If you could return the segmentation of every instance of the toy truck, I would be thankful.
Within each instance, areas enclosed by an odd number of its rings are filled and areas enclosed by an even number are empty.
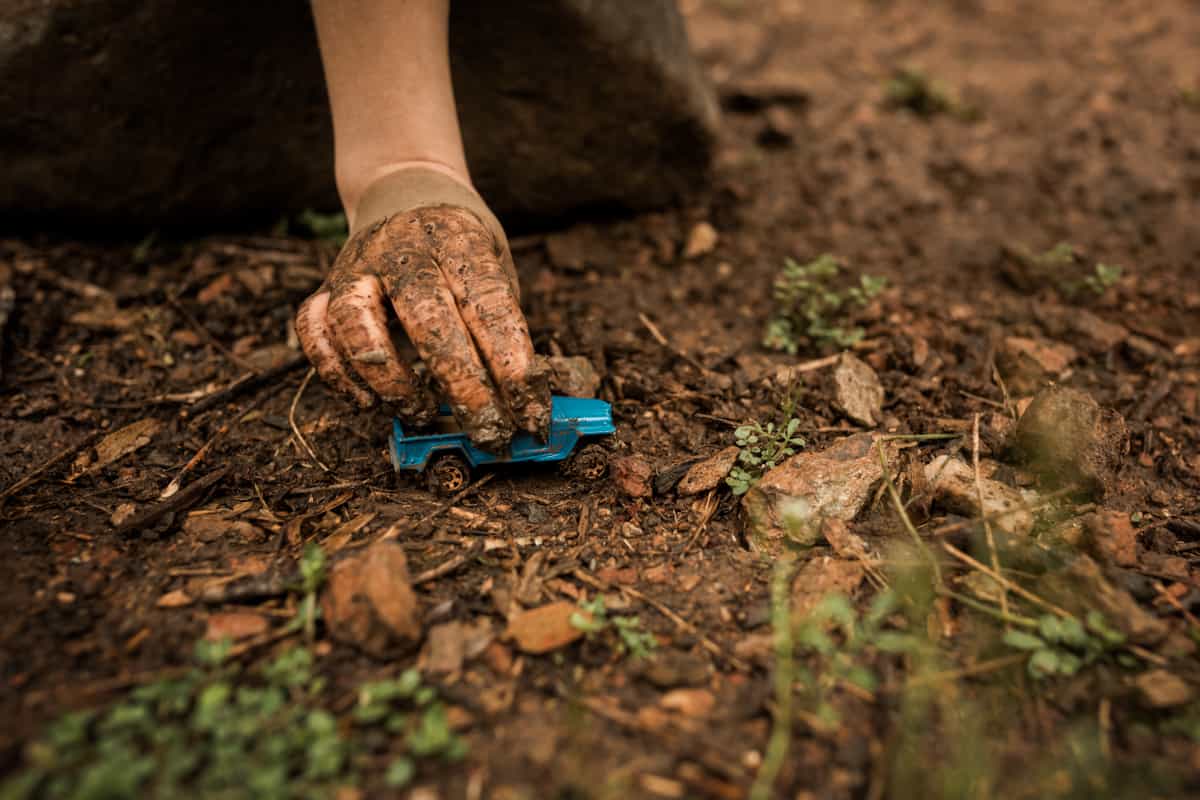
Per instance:
[[[544,444],[529,433],[520,432],[515,435],[506,453],[496,454],[476,448],[457,426],[448,408],[443,408],[431,434],[407,434],[398,419],[394,419],[389,446],[392,463],[397,472],[424,473],[431,489],[444,495],[461,490],[469,483],[473,469],[490,465],[535,462],[562,462],[568,475],[589,480],[600,479],[607,470],[607,453],[598,441],[615,432],[610,404],[602,400],[555,396],[552,400],[550,435]]]

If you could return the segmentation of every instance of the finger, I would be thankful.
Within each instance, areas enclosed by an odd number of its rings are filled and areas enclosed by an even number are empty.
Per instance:
[[[324,289],[312,295],[302,304],[296,315],[295,327],[302,349],[324,382],[333,389],[347,395],[362,408],[370,407],[374,402],[374,396],[352,379],[333,343],[327,315],[330,292]]]
[[[416,425],[429,424],[437,414],[437,405],[431,393],[426,390],[409,366],[400,359],[388,333],[385,299],[378,277],[366,275],[339,283],[332,288],[327,311],[335,346],[349,365],[381,399],[396,406],[397,413],[404,420]]]
[[[484,448],[496,450],[508,445],[513,432],[512,424],[503,410],[443,276],[432,259],[426,254],[413,250],[391,252],[396,268],[387,270],[384,275],[388,294],[409,338],[450,401],[456,416],[473,442]]]
[[[506,271],[504,263],[505,252],[489,230],[471,212],[451,207],[425,209],[425,231],[436,259],[458,304],[460,315],[471,333],[504,401],[515,417],[519,427],[544,438],[548,431],[550,418],[550,396],[548,374],[536,357],[525,318],[521,311],[513,282]]]

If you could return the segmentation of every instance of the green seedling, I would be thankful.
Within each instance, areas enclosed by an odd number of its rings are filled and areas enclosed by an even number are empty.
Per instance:
[[[382,778],[393,789],[411,782],[421,761],[462,759],[467,754],[467,743],[452,731],[435,689],[424,685],[417,670],[408,670],[395,679],[362,685],[351,717],[355,726],[346,731],[322,704],[328,701],[324,679],[316,675],[313,655],[305,648],[291,648],[249,674],[229,663],[230,644],[202,641],[196,646],[196,667],[182,675],[139,686],[109,708],[74,712],[61,717],[26,749],[26,768],[0,785],[3,800],[68,799],[211,797],[305,798],[334,796],[338,788],[357,782],[355,757],[371,747],[402,745],[404,752],[393,760]],[[385,734],[368,741],[373,727]]]
[[[1088,613],[1085,624],[1075,618],[1046,614],[1038,618],[1036,632],[1010,628],[1003,636],[1003,643],[1016,650],[1030,652],[1026,665],[1030,675],[1039,679],[1057,676],[1073,676],[1084,667],[1111,653],[1122,666],[1136,667],[1138,661],[1122,648],[1126,638],[1108,625],[1100,613],[1094,610]]]
[[[1122,267],[1097,262],[1088,272],[1084,257],[1073,244],[1061,242],[1045,252],[1028,258],[1035,278],[1048,282],[1067,298],[1072,299],[1086,292],[1099,296],[1118,283],[1123,273]]]
[[[637,659],[647,658],[657,645],[657,641],[652,633],[642,630],[640,618],[636,616],[608,616],[603,595],[597,594],[592,601],[581,601],[579,605],[582,611],[588,612],[589,616],[579,612],[573,613],[569,621],[573,627],[584,632],[590,638],[602,634],[608,630],[615,631],[617,638],[617,649],[620,654],[628,654]]]
[[[797,354],[804,339],[819,347],[849,347],[862,339],[864,332],[861,328],[844,324],[844,318],[852,308],[862,307],[886,288],[886,278],[864,275],[859,276],[858,284],[842,288],[837,285],[842,268],[832,255],[825,254],[804,265],[788,258],[774,283],[775,314],[768,320],[763,343],[766,348]]]
[[[797,672],[807,689],[816,718],[831,728],[839,723],[838,715],[829,700],[832,691],[840,685],[848,684],[873,693],[878,687],[878,678],[866,664],[868,651],[891,654],[913,653],[921,646],[921,640],[912,634],[887,628],[887,620],[898,610],[899,602],[894,592],[884,591],[876,595],[866,613],[859,615],[847,597],[840,594],[827,595],[797,626],[794,637],[798,649],[814,656],[815,670],[802,667]]]
[[[734,432],[735,443],[740,449],[737,461],[725,481],[734,494],[739,496],[746,493],[764,474],[805,446],[806,440],[798,434],[800,421],[794,417],[796,406],[795,398],[789,396],[782,406],[783,418],[778,426],[773,422],[769,422],[764,426],[756,421],[738,427]]]
[[[885,85],[885,104],[892,108],[905,109],[923,118],[928,118],[943,113],[965,121],[972,121],[980,117],[978,109],[961,101],[944,85],[928,76],[924,71],[913,68],[902,68],[897,70]]]
[[[322,548],[316,542],[308,542],[299,563],[300,582],[297,588],[302,596],[297,616],[290,624],[303,630],[308,643],[315,641],[315,627],[319,612],[317,600],[319,592],[326,579],[327,567],[327,559]]]

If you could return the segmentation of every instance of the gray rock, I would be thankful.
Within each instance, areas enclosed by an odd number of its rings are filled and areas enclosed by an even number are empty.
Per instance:
[[[944,455],[936,458],[925,468],[925,477],[932,489],[935,505],[952,512],[970,516],[987,516],[996,528],[1018,536],[1026,536],[1031,533],[1035,522],[1034,513],[1028,509],[1032,503],[1018,490],[982,476],[977,488],[973,467],[958,459]]]
[[[834,373],[837,406],[852,420],[868,427],[874,427],[881,419],[884,390],[874,369],[851,353],[847,352],[842,354]]]
[[[331,124],[309,4],[210,4],[165,0],[11,0],[0,4],[0,213],[5,219],[115,226],[143,231],[160,224],[198,225],[257,217],[268,219],[308,207],[336,209]],[[559,217],[586,207],[648,208],[668,204],[704,182],[712,150],[717,106],[689,52],[681,18],[670,0],[623,3],[582,0],[538,0],[517,4],[456,0],[451,6],[451,44],[455,89],[473,179],[505,224]]]
[[[546,360],[551,371],[551,385],[553,390],[559,394],[573,397],[594,398],[600,386],[601,380],[590,360],[582,356],[549,356]]]
[[[1083,492],[1094,495],[1101,495],[1111,487],[1116,469],[1127,444],[1127,427],[1122,417],[1115,412],[1102,408],[1088,395],[1078,390],[1064,387],[1051,387],[1038,393],[1017,423],[1012,442],[1014,455],[1051,486],[1076,486]]]
[[[779,553],[789,542],[802,546],[811,546],[821,540],[821,520],[830,517],[850,522],[862,509],[883,476],[883,469],[876,446],[877,438],[869,434],[857,434],[840,440],[822,451],[799,453],[770,471],[743,498],[742,504],[748,519],[748,539],[752,548],[760,552]],[[894,443],[885,443],[884,452],[890,465],[896,454]]]

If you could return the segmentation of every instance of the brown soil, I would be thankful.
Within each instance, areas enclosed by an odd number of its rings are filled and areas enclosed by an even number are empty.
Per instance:
[[[1154,656],[1196,687],[1189,620],[1147,588],[1157,582],[1188,606],[1200,597],[1195,564],[1200,540],[1200,145],[1200,17],[1191,3],[965,2],[795,3],[686,2],[692,39],[727,107],[716,183],[696,207],[513,241],[537,350],[592,358],[619,423],[614,450],[643,457],[659,473],[732,444],[731,422],[772,419],[781,401],[775,369],[826,354],[812,349],[792,359],[760,348],[773,278],[787,256],[806,261],[830,251],[854,269],[888,277],[891,288],[855,317],[867,334],[855,351],[878,372],[887,394],[882,429],[902,433],[968,432],[976,414],[1002,418],[1046,378],[1007,388],[995,379],[1006,336],[1072,345],[1078,357],[1057,377],[1125,417],[1130,442],[1102,508],[1140,514],[1137,565],[1121,571],[1145,608],[1170,623],[1175,650]],[[771,659],[752,647],[769,629],[771,563],[747,550],[740,508],[724,488],[711,495],[632,497],[613,482],[576,483],[545,469],[506,469],[448,511],[416,482],[393,484],[385,454],[388,418],[354,411],[314,381],[297,400],[302,364],[197,413],[195,398],[296,358],[290,323],[297,305],[317,286],[335,250],[319,241],[264,235],[153,243],[148,250],[32,237],[0,241],[0,267],[12,267],[17,306],[5,338],[0,406],[0,486],[12,486],[57,456],[67,457],[0,502],[0,762],[6,771],[20,764],[20,745],[62,710],[105,702],[125,687],[186,661],[214,606],[160,607],[167,593],[294,559],[309,540],[353,546],[397,529],[415,576],[485,541],[482,555],[417,588],[428,621],[492,619],[498,631],[513,591],[527,607],[592,594],[598,581],[658,636],[660,666],[653,669],[589,640],[544,656],[520,655],[503,641],[440,684],[462,715],[472,751],[467,768],[425,765],[419,781],[455,798],[479,780],[490,797],[744,797],[758,767],[774,714]],[[1146,714],[1122,674],[1031,684],[1018,666],[942,686],[955,697],[995,699],[997,681],[1009,692],[1003,728],[981,733],[997,785],[1025,797],[1082,791],[1056,759],[1077,722],[1099,720],[1106,737],[1099,774],[1131,764],[1171,772],[1192,791],[1200,790],[1200,746],[1166,721],[1195,718],[1195,707]],[[904,727],[895,693],[839,693],[842,724],[831,731],[801,717],[777,784],[779,797],[896,797],[897,755],[938,767],[937,727],[915,734]],[[1019,251],[1039,252],[1070,240],[1088,261],[1124,265],[1123,278],[1101,295],[1070,296],[1022,267]],[[917,65],[975,112],[926,115],[888,107],[883,86],[896,69]],[[800,389],[802,430],[816,448],[857,429],[834,410],[829,370],[810,371]],[[146,447],[71,479],[76,450],[86,454],[98,435],[147,418],[163,423]],[[412,662],[378,662],[321,638],[318,662],[340,693]],[[130,533],[114,528],[113,515],[145,510],[208,441],[212,446],[183,480],[185,504]],[[852,526],[881,550],[906,534],[884,502]],[[969,666],[957,606],[942,605],[947,667]],[[703,687],[716,701],[706,716],[662,707],[666,691]],[[720,234],[715,250],[685,259],[684,244],[698,222],[710,222]],[[923,459],[970,447],[969,439],[909,447]],[[295,600],[276,598],[248,604],[283,622]],[[186,496],[188,484],[227,466],[230,472],[198,496]],[[219,534],[194,521],[203,509],[231,518]],[[900,660],[877,659],[886,683],[904,679]],[[549,257],[582,242],[584,266]],[[1098,341],[1096,319],[1121,327],[1113,343]],[[288,421],[293,414],[316,459],[298,442]],[[250,661],[290,642],[249,650]],[[947,524],[935,509],[923,531]]]

